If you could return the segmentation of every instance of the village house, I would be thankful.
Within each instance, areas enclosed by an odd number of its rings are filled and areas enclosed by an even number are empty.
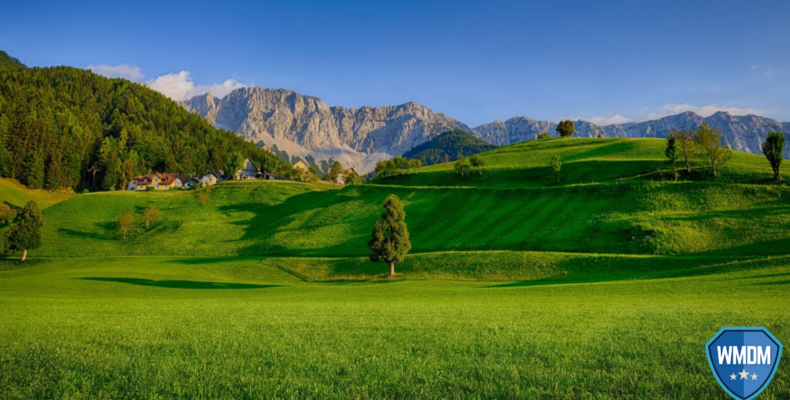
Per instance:
[[[215,185],[218,181],[217,176],[212,173],[208,173],[199,178],[198,183],[201,187],[210,186],[211,186]]]
[[[302,160],[301,160],[294,164],[293,163],[293,168],[296,169],[300,169],[306,172],[309,171],[309,164]]]
[[[182,181],[184,188],[189,189],[196,185],[199,185],[199,181],[198,179],[194,177],[191,177]]]
[[[235,179],[238,180],[257,179],[259,174],[259,170],[249,159],[245,159],[244,164],[244,168],[236,171],[235,175]]]
[[[154,173],[135,177],[127,186],[127,190],[133,191],[148,190],[167,190],[175,188],[184,188],[181,181],[177,174],[167,173]]]
[[[336,184],[340,184],[345,186],[347,178],[352,172],[356,173],[354,169],[353,168],[349,168],[340,173],[335,177],[334,182]]]
[[[283,179],[280,175],[272,173],[266,172],[262,172],[261,177],[261,179],[266,180],[281,180]]]

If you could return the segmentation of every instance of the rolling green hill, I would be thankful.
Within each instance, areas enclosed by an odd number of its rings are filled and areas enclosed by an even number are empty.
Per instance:
[[[483,155],[489,162],[481,177],[456,178],[445,164],[422,168],[416,174],[341,188],[330,185],[264,181],[224,182],[209,189],[205,206],[197,200],[198,191],[92,193],[75,196],[45,208],[44,246],[31,252],[31,262],[0,261],[0,330],[0,398],[58,398],[714,398],[724,396],[709,371],[702,346],[723,326],[765,326],[780,339],[790,336],[790,188],[769,184],[770,170],[760,157],[739,153],[714,181],[698,167],[679,182],[667,181],[661,141],[557,139],[498,148]],[[386,279],[386,265],[368,262],[366,244],[385,197],[393,192],[404,201],[414,250],[397,267],[400,278]],[[123,241],[115,231],[115,218],[126,208],[139,212],[152,204],[162,210],[163,220]],[[781,363],[772,385],[761,395],[768,399],[784,398],[790,366]],[[566,159],[560,186],[547,177],[545,162],[555,153]],[[11,191],[7,181],[0,181],[0,196]],[[24,198],[48,192],[21,191]]]
[[[475,171],[465,178],[455,174],[452,163],[439,164],[422,168],[414,174],[374,179],[374,183],[415,186],[466,186],[509,189],[523,187],[536,187],[557,186],[556,178],[550,166],[551,156],[559,155],[563,161],[560,185],[614,182],[618,180],[672,180],[671,169],[665,162],[664,149],[667,141],[660,139],[572,139],[535,140],[497,148],[480,155],[488,162],[479,176]],[[770,183],[772,178],[770,166],[763,156],[733,151],[733,158],[721,168],[721,176],[714,181],[719,183]],[[706,165],[702,161],[695,163],[691,175],[681,171],[681,180],[702,181],[713,181]],[[790,179],[790,169],[783,169],[785,180]]]
[[[379,185],[351,186],[341,189],[326,185],[285,182],[229,182],[214,187],[205,206],[197,201],[196,192],[106,193],[82,195],[49,208],[43,213],[48,222],[44,229],[44,246],[31,255],[54,257],[117,256],[294,257],[363,259],[368,253],[366,244],[384,198],[393,192],[406,203],[407,221],[412,236],[413,254],[441,252],[470,252],[470,259],[483,259],[479,251],[516,251],[603,254],[745,257],[787,254],[790,247],[790,189],[773,185],[730,183],[712,180],[671,182],[654,179],[660,173],[644,168],[664,166],[650,156],[660,142],[652,140],[613,140],[609,141],[573,139],[539,143],[538,152],[523,144],[497,149],[485,154],[492,166],[484,171],[487,184],[466,187],[389,185],[448,176],[441,165],[424,168],[410,178],[381,180]],[[151,203],[161,210],[165,218],[148,231],[138,228],[136,234],[123,241],[115,231],[115,220],[121,211],[130,208],[139,213]],[[569,160],[566,172],[578,181],[572,185],[539,188],[541,159],[548,157],[557,151]],[[737,154],[725,173],[747,181],[758,181],[771,173],[751,155]],[[500,190],[502,176],[509,180],[519,176],[520,188]],[[521,166],[519,174],[504,175],[496,173],[502,165]],[[592,183],[591,175],[609,174],[606,183]],[[646,160],[638,160],[643,149],[649,151]],[[586,173],[573,173],[583,167]]]

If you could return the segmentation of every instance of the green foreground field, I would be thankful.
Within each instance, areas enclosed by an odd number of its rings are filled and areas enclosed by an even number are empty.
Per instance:
[[[768,164],[759,156],[737,153],[715,180],[699,164],[672,183],[657,140],[553,139],[502,147],[481,155],[489,162],[482,174],[462,178],[449,173],[450,165],[432,165],[407,176],[376,179],[373,184],[351,187],[285,182],[225,182],[205,191],[209,201],[201,205],[196,191],[94,193],[58,198],[0,180],[0,200],[18,207],[30,198],[44,206],[43,247],[30,252],[32,262],[0,261],[0,398],[154,398],[586,398],[671,399],[726,398],[708,369],[703,345],[723,326],[766,326],[781,342],[790,342],[790,188],[771,184]],[[385,197],[394,193],[404,201],[413,248],[393,279],[386,279],[386,265],[368,262],[366,244]],[[146,230],[140,223],[126,240],[117,233],[115,220],[122,211],[132,209],[138,214],[153,204],[164,217]],[[790,368],[785,361],[761,399],[790,399]],[[566,160],[559,186],[545,163],[556,153]]]
[[[763,260],[711,274],[673,278],[617,280],[580,284],[553,284],[416,280],[378,280],[363,282],[307,283],[260,260],[138,257],[88,261],[81,259],[36,262],[17,270],[18,263],[4,263],[0,281],[0,396],[6,399],[201,398],[617,398],[726,399],[707,366],[703,344],[723,326],[765,326],[781,340],[790,336],[790,258]],[[790,367],[785,361],[761,399],[788,399]]]

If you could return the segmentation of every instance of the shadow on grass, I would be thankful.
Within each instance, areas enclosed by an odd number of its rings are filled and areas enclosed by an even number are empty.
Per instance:
[[[767,277],[782,277],[788,274],[754,274],[757,270],[787,265],[790,261],[790,255],[780,257],[765,257],[753,259],[721,258],[677,257],[658,257],[641,259],[648,262],[655,261],[654,268],[634,268],[626,269],[618,274],[603,274],[599,276],[590,276],[582,270],[571,268],[573,264],[565,264],[563,270],[572,272],[568,278],[548,277],[544,279],[524,280],[490,285],[483,288],[507,288],[596,283],[635,280],[644,280],[678,278],[697,277],[736,272],[751,272],[752,276],[741,276],[731,279],[763,279]],[[773,282],[755,283],[755,285],[765,285],[788,284],[790,281]],[[634,258],[634,263],[640,260]]]
[[[173,280],[166,280],[158,281],[146,279],[134,278],[120,278],[98,277],[75,278],[92,281],[124,283],[141,286],[148,286],[164,288],[191,289],[258,289],[276,287],[283,285],[266,285],[238,283],[213,282],[197,281]]]

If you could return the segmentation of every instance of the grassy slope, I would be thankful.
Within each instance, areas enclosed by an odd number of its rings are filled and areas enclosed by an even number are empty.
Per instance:
[[[679,278],[547,286],[474,282],[383,281],[347,284],[302,283],[253,259],[146,259],[118,259],[92,263],[85,260],[58,260],[0,273],[0,397],[7,399],[50,398],[498,398],[726,398],[709,371],[702,345],[723,326],[764,326],[786,343],[790,333],[790,265],[786,260],[764,261],[723,273]],[[783,362],[761,399],[787,398],[790,364]]]
[[[14,208],[22,208],[29,200],[35,200],[42,209],[72,197],[72,195],[56,192],[52,192],[40,189],[29,189],[14,180],[6,178],[0,178],[0,204],[4,204]]]
[[[615,145],[632,159],[612,161],[612,157],[567,163],[564,171],[580,185],[542,189],[541,162],[516,168],[514,174],[496,174],[498,162],[471,189],[404,186],[449,177],[432,166],[410,178],[381,181],[402,186],[371,185],[338,189],[329,186],[265,182],[226,183],[213,188],[207,206],[199,205],[193,192],[84,194],[46,209],[45,245],[32,255],[82,257],[35,260],[27,265],[0,260],[0,398],[473,398],[725,398],[709,371],[702,345],[723,326],[765,326],[784,343],[790,335],[790,257],[790,190],[780,187],[756,184],[767,174],[753,156],[738,155],[720,182],[659,182],[656,174],[619,183],[607,181],[641,174],[637,149],[654,141],[593,141],[599,148],[585,150],[591,141],[555,141],[555,152],[611,152]],[[404,199],[415,251],[398,268],[408,280],[381,279],[385,268],[366,261],[365,244],[384,197],[391,192]],[[122,209],[141,209],[153,203],[162,208],[165,220],[123,242],[113,232],[113,220]],[[761,399],[786,398],[790,367],[784,362]],[[536,155],[527,149],[498,155],[504,160],[527,160]]]
[[[443,189],[378,186],[348,187],[339,191],[329,186],[263,182],[220,185],[213,190],[205,207],[197,201],[195,192],[159,193],[107,193],[83,195],[45,210],[44,246],[32,255],[53,257],[118,256],[279,256],[302,257],[364,257],[368,252],[366,244],[384,198],[394,192],[406,202],[407,220],[412,237],[413,252],[502,250],[642,254],[707,254],[737,256],[785,254],[790,240],[790,190],[773,186],[641,182],[557,188],[541,190]],[[151,203],[162,209],[164,220],[124,241],[114,231],[114,220],[123,209],[134,208],[139,213]]]
[[[561,176],[561,185],[597,182],[612,182],[618,179],[630,179],[671,180],[670,169],[665,162],[664,149],[666,141],[661,139],[580,139],[571,138],[529,141],[495,149],[482,154],[487,163],[482,176],[477,176],[475,171],[468,177],[460,177],[454,173],[452,163],[434,165],[420,169],[417,174],[379,179],[375,181],[384,184],[419,186],[468,186],[509,189],[519,187],[544,187],[557,185],[555,176],[550,166],[551,157],[558,154],[563,161]],[[733,151],[733,157],[722,169],[718,182],[768,183],[773,176],[769,165],[763,156]],[[711,180],[707,166],[699,161],[691,174],[681,173],[681,180]],[[783,174],[786,180],[790,178],[790,173],[786,167]]]

